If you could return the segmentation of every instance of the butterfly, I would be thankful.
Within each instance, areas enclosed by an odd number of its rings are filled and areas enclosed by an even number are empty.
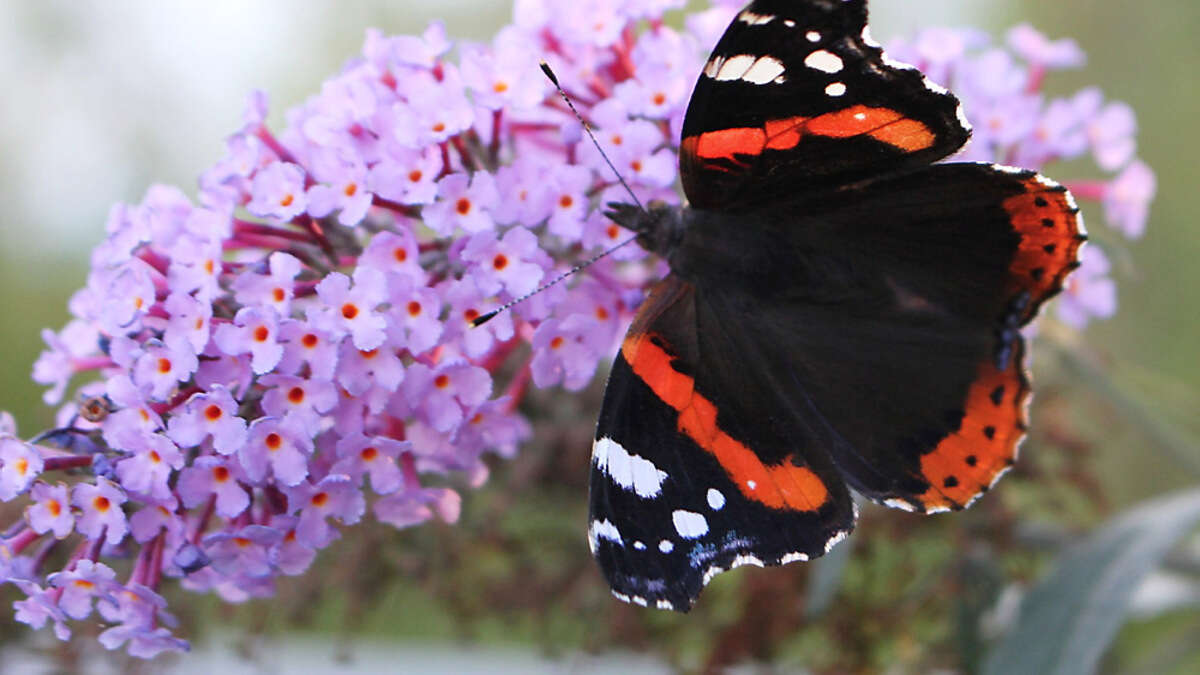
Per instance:
[[[869,36],[866,0],[755,0],[734,18],[698,77],[682,128],[680,166],[687,207],[609,205],[608,217],[635,232],[642,247],[665,258],[671,268],[640,307],[613,363],[594,440],[590,481],[588,543],[616,598],[642,605],[687,612],[713,576],[740,565],[778,565],[821,557],[852,530],[858,514],[851,490],[878,503],[923,514],[962,509],[984,493],[1012,466],[1026,428],[1030,389],[1021,332],[1076,267],[1085,235],[1078,208],[1065,187],[1031,171],[980,163],[936,163],[964,146],[971,132],[958,100],[912,67],[890,60]]]

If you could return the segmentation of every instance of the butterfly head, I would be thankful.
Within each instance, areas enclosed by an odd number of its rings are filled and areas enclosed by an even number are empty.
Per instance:
[[[605,215],[614,222],[635,233],[639,244],[646,250],[667,257],[678,247],[685,228],[681,209],[660,201],[656,200],[650,202],[647,208],[643,209],[636,205],[616,202],[609,203]]]

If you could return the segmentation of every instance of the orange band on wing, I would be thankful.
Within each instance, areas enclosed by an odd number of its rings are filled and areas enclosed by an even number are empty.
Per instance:
[[[1012,294],[1028,291],[1035,302],[1029,308],[1026,318],[1030,318],[1036,309],[1036,302],[1046,298],[1061,290],[1068,274],[1079,266],[1076,261],[1079,249],[1087,238],[1081,231],[1078,213],[1065,189],[1057,186],[1040,183],[1036,178],[1029,178],[1022,183],[1026,191],[1003,201],[1003,207],[1008,214],[1012,227],[1021,237],[1017,253],[1010,265],[1010,282],[1006,292]]]
[[[988,489],[997,477],[1014,463],[1018,444],[1025,433],[1026,423],[1024,405],[1030,389],[1022,374],[1020,354],[1011,359],[1006,371],[998,371],[990,358],[981,363],[965,404],[965,415],[958,431],[945,438],[930,452],[921,457],[921,473],[931,486],[918,499],[926,510],[942,508],[960,508]]]
[[[772,508],[799,511],[816,511],[829,500],[829,492],[823,481],[810,468],[788,464],[767,467],[749,447],[730,436],[718,427],[716,406],[695,390],[694,379],[675,370],[671,365],[674,357],[663,348],[656,336],[649,334],[628,335],[622,347],[622,355],[636,374],[668,405],[679,413],[678,429],[717,459],[744,496]]]
[[[714,159],[718,158],[733,159],[735,155],[757,155],[762,153],[766,140],[765,134],[762,128],[733,128],[704,133],[698,137],[695,146],[696,155],[705,159]]]
[[[935,137],[928,127],[922,123],[911,119],[901,119],[870,132],[871,137],[907,152],[916,152],[931,147],[935,141]]]
[[[737,161],[736,155],[757,156],[768,150],[789,150],[798,146],[806,134],[831,138],[847,138],[864,135],[906,152],[917,152],[933,146],[936,140],[934,133],[924,123],[905,117],[897,110],[856,105],[845,109],[811,118],[795,117],[766,121],[762,127],[741,127],[711,131],[683,139],[682,150],[701,159],[722,159]]]
[[[804,125],[810,118],[800,117],[795,117],[778,120],[768,120],[764,126],[766,137],[765,149],[780,150],[786,150],[796,147],[800,142],[804,133]]]
[[[808,123],[807,128],[810,133],[835,138],[845,138],[866,134],[903,118],[900,112],[885,108],[871,108],[859,105],[816,117]]]

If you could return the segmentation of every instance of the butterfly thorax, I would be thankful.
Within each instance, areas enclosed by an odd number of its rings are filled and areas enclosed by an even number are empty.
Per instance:
[[[815,300],[844,298],[847,293],[861,295],[867,286],[878,285],[877,274],[867,274],[849,258],[847,251],[835,245],[833,226],[816,215],[801,215],[802,205],[798,202],[761,210],[746,210],[736,213],[652,203],[646,210],[627,204],[610,204],[609,216],[616,222],[636,233],[639,245],[667,261],[673,274],[697,286],[719,283],[727,289],[739,288],[755,297],[766,298],[783,293]]]

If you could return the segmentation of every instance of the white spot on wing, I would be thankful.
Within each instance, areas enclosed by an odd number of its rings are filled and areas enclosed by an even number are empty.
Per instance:
[[[659,542],[658,547],[661,553],[668,554],[674,550],[674,544],[668,540],[664,539]]]
[[[826,87],[825,92],[828,96],[835,97],[843,96],[846,92],[847,88],[845,84],[840,82],[834,82]]]
[[[881,47],[880,43],[874,40],[870,32],[869,26],[864,26],[861,36],[862,41],[869,47],[877,48]]]
[[[793,562],[804,562],[809,560],[809,556],[807,554],[800,552],[795,552],[793,553],[786,554],[780,558],[780,564],[783,565]]]
[[[923,77],[923,83],[926,88],[938,94],[945,95],[949,93],[946,88],[934,82],[927,77]]]
[[[755,61],[753,65],[742,75],[740,79],[755,84],[766,84],[777,80],[785,71],[785,67],[783,63],[774,57],[764,56]]]
[[[883,504],[889,507],[911,512],[915,512],[916,510],[914,506],[909,502],[905,500],[896,498],[890,498],[883,501]]]
[[[994,164],[989,165],[995,170],[1002,173],[1017,175],[1026,173],[1026,170],[1021,168],[1008,165]]]
[[[720,56],[715,56],[707,62],[703,72],[705,76],[715,79],[725,62],[725,58]]]
[[[640,456],[629,454],[621,445],[610,438],[604,437],[595,442],[593,448],[593,461],[599,470],[603,471],[615,483],[624,489],[633,491],[640,497],[650,499],[660,495],[663,481],[668,477],[667,473],[659,470],[653,462]]]
[[[1053,190],[1056,190],[1062,187],[1059,183],[1041,174],[1037,174],[1033,177],[1037,182],[1044,186]]]
[[[596,540],[601,539],[606,539],[619,545],[623,545],[623,540],[617,527],[607,519],[592,522],[589,531],[589,538]]]
[[[826,50],[816,50],[808,55],[804,62],[807,67],[827,73],[836,73],[842,70],[844,66],[842,59],[835,54]]]
[[[726,502],[724,495],[718,490],[714,488],[710,488],[707,492],[707,501],[710,507],[714,510],[718,510],[722,509]]]
[[[842,541],[848,536],[849,532],[848,530],[842,530],[835,534],[831,539],[826,542],[824,549],[826,554],[836,545]]]
[[[805,36],[808,41],[815,43],[821,41],[821,34],[817,31],[808,31]]]
[[[787,19],[784,21],[784,25],[789,28],[793,28],[797,25],[795,21],[790,19]]]
[[[754,55],[743,54],[727,58],[720,67],[715,77],[719,81],[725,81],[741,79],[744,74],[754,65],[757,59]]]
[[[731,568],[734,568],[746,565],[752,565],[760,567],[764,567],[765,566],[762,560],[755,556],[747,554],[743,554],[734,558],[731,563]]]
[[[684,510],[675,510],[672,515],[672,519],[676,530],[680,536],[686,539],[696,539],[708,533],[708,524],[706,518],[701,514]]]
[[[702,578],[702,584],[706,586],[715,576],[725,571],[726,571],[725,567],[713,566],[706,570]]]
[[[958,121],[963,128],[969,131],[972,130],[972,126],[966,115],[962,104],[960,103],[956,109],[956,116]]]
[[[773,21],[776,17],[772,15],[760,15],[747,10],[742,12],[737,16],[738,20],[749,25],[764,25]]]
[[[748,480],[747,483],[747,487],[751,490],[755,490],[757,486],[757,485],[756,481],[752,480]]]
[[[633,544],[634,549],[641,551],[646,549],[646,545],[640,541],[635,541]]]

